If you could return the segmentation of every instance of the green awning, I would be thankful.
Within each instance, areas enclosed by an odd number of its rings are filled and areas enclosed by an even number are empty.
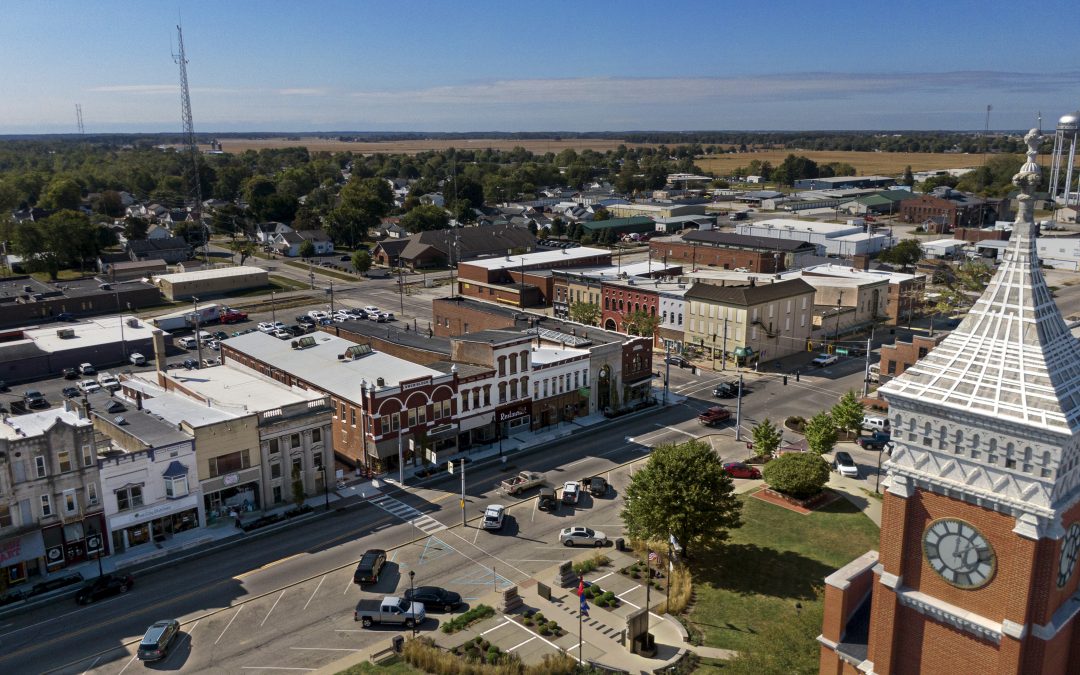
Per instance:
[[[754,351],[751,347],[737,347],[734,351],[735,356],[740,358],[749,356],[753,355]]]

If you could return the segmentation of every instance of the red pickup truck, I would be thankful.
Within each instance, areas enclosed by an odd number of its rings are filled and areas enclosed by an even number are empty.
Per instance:
[[[237,310],[229,310],[222,313],[220,317],[221,322],[226,324],[238,322],[247,320],[249,316],[245,313]]]
[[[717,426],[725,422],[731,418],[731,412],[722,406],[712,406],[697,417],[700,424],[707,426]]]

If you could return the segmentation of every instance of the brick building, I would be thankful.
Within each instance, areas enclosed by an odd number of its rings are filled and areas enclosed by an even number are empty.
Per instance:
[[[649,243],[652,258],[668,264],[679,264],[695,269],[700,266],[719,267],[725,269],[745,269],[757,273],[773,273],[800,266],[800,259],[817,254],[817,248],[814,244],[804,241],[747,235],[711,230],[686,232],[681,236],[653,239]]]
[[[883,345],[880,349],[880,374],[883,380],[901,375],[919,360],[923,358],[943,340],[946,335],[942,334],[932,337],[917,335],[911,335],[911,340],[906,342],[898,340],[893,345]]]
[[[893,448],[886,461],[880,547],[828,578],[820,650],[820,673],[1072,673],[1080,659],[1080,625],[1078,621],[1080,508],[1080,343],[1072,336],[1039,271],[1032,195],[1023,193],[1011,240],[992,280],[957,329],[902,374],[883,385],[879,392],[889,404]],[[1038,182],[1037,131],[1027,134],[1028,160],[1014,181],[1030,193]]]
[[[628,322],[633,314],[641,312],[650,317],[658,317],[660,310],[660,291],[652,284],[640,278],[606,282],[602,286],[602,294],[603,300],[601,320],[601,326],[606,330],[623,333],[628,333]]]
[[[607,266],[611,264],[611,251],[604,249],[576,247],[574,248],[504,256],[464,262],[458,265],[457,292],[464,296],[523,308],[533,306],[551,304],[553,288],[552,270],[586,266]]]
[[[960,227],[971,228],[980,228],[985,225],[994,223],[997,218],[999,201],[984,200],[947,188],[940,188],[929,194],[922,194],[900,203],[899,214],[902,221],[925,225],[928,231],[940,234],[947,234]]]

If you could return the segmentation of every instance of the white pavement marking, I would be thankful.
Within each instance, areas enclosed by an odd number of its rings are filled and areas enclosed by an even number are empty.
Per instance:
[[[463,541],[472,545],[486,555],[499,562],[504,564],[512,569],[522,575],[524,579],[530,579],[531,575],[517,567],[474,544],[472,544],[452,530],[449,531]],[[458,553],[487,570],[492,567],[489,565],[483,565],[476,559],[470,556],[459,549],[453,549]]]
[[[131,659],[127,662],[118,675],[122,675],[122,674],[131,664],[136,658],[137,657],[137,653],[134,655],[132,655]]]
[[[698,435],[679,429],[671,426],[667,426],[663,428],[671,431],[689,436],[692,438],[698,438]]]
[[[517,623],[517,626],[559,651],[563,651],[562,649],[550,641],[544,638],[527,627]],[[504,615],[504,618],[508,621],[512,621],[511,617]]]
[[[310,647],[292,647],[289,649],[298,650],[307,650],[330,651],[343,651],[354,652],[361,651],[360,649],[352,648],[332,648]]]
[[[533,636],[522,642],[506,650],[507,653],[512,652],[518,648],[536,639],[538,636]]]
[[[397,499],[385,495],[381,495],[368,501],[385,511],[414,526],[429,535],[447,529],[446,525]]]
[[[568,653],[578,648],[578,643],[574,643],[572,647],[567,648],[566,651]]]
[[[285,590],[282,590],[278,597],[275,601],[270,609],[267,613],[263,620],[260,624],[260,628],[264,625],[282,597],[283,597]]]
[[[214,645],[218,644],[232,623],[246,605],[242,604],[237,610],[237,611],[230,619],[226,625],[223,629],[217,640],[215,640]]]
[[[568,468],[573,466],[587,461],[593,458],[587,457],[575,461],[568,464],[563,465],[563,468]]]
[[[358,633],[363,632],[370,633],[370,630],[358,629],[335,629],[335,632]]]
[[[659,616],[652,612],[649,612],[650,616],[662,621],[665,619],[663,617]]]
[[[313,672],[317,669],[310,668],[288,667],[262,666],[243,666],[242,669],[247,670],[283,670],[292,671]]]
[[[625,591],[621,594],[616,596],[622,599],[622,595],[625,595],[630,593],[639,588],[641,588],[641,584],[638,584],[633,587]]]
[[[327,575],[324,574],[320,580],[316,588],[313,592],[309,599],[305,604],[302,611],[306,611],[306,610],[317,593],[323,582],[324,582]]]
[[[481,635],[485,635],[498,629],[511,622],[508,620],[494,627],[482,632]]]
[[[350,578],[347,583],[347,585],[343,592],[343,595],[346,595],[354,583],[352,578]]]
[[[610,572],[592,581],[592,583],[597,583],[606,578],[613,575],[614,573],[615,572]]]
[[[100,659],[102,657],[98,656],[94,660],[88,667],[81,675],[86,675],[86,673],[89,673]]]

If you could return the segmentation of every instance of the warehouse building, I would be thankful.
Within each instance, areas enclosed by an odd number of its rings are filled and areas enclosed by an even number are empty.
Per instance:
[[[239,266],[160,275],[154,278],[154,282],[168,300],[172,301],[190,298],[194,296],[205,297],[227,294],[245,290],[265,287],[269,285],[269,275],[266,270],[252,266]]]

